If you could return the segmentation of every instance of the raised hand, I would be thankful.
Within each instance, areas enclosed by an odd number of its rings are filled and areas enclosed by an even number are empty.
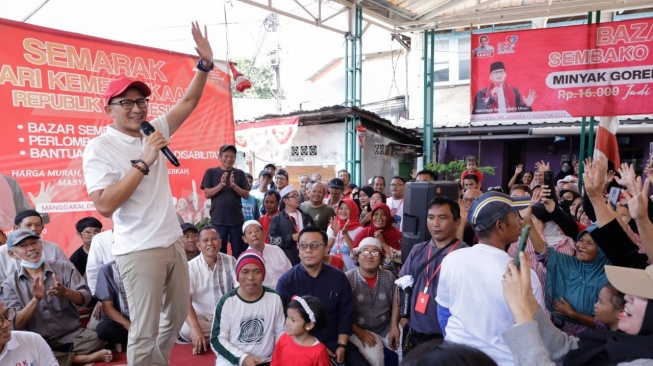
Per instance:
[[[605,173],[608,166],[603,162],[601,162],[601,158],[593,160],[587,159],[585,167],[585,171],[583,174],[583,180],[585,189],[589,197],[600,195],[602,194],[602,190],[605,178]]]
[[[32,286],[32,291],[35,298],[40,301],[41,300],[46,296],[46,292],[42,277],[38,276],[40,277],[35,278],[33,283]]]
[[[539,171],[543,172],[551,170],[550,169],[550,165],[549,163],[544,161],[545,160],[540,160],[542,161],[536,162],[535,167],[536,170]]]
[[[460,216],[463,221],[463,222],[467,222],[467,215],[468,213],[466,208],[462,199],[460,199],[459,202]]]
[[[374,232],[373,237],[377,239],[381,244],[385,244],[385,242],[384,238],[382,234],[383,234],[383,230],[378,230]]]
[[[649,190],[650,185],[652,177],[650,177],[645,180],[644,184],[642,184],[642,178],[638,177],[634,186],[633,195],[628,202],[628,210],[632,218],[636,220],[644,219],[648,219]]]
[[[55,282],[54,287],[53,285],[47,293],[50,296],[64,297],[65,296],[68,289],[68,288],[61,283],[58,278],[56,274],[53,274],[53,278]]]
[[[192,22],[192,35],[196,45],[195,49],[198,54],[202,60],[203,64],[207,67],[213,63],[213,54],[211,46],[208,40],[208,34],[206,24],[204,27],[204,32],[203,34],[200,27],[197,22]]]
[[[632,164],[622,163],[618,171],[621,176],[621,178],[615,176],[614,178],[618,184],[622,185],[629,191],[633,194],[636,194],[635,190],[636,178],[636,174],[633,168]]]
[[[336,234],[340,231],[340,229],[339,222],[337,218],[334,216],[335,217],[331,217],[329,221],[329,225],[332,229],[335,235]]]
[[[517,175],[522,173],[523,171],[523,164],[518,164],[515,169],[515,174]]]

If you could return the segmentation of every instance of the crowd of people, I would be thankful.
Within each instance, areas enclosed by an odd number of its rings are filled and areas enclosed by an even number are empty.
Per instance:
[[[212,52],[206,35],[195,22],[192,31],[200,58],[196,74],[182,99],[165,115],[151,121],[157,131],[145,138],[138,127],[147,115],[147,98],[152,92],[146,84],[124,77],[110,82],[105,93],[105,111],[115,122],[107,132],[90,142],[84,153],[84,174],[89,193],[100,215],[113,219],[113,229],[104,231],[101,222],[91,217],[81,219],[74,228],[84,243],[68,260],[57,244],[41,239],[44,219],[33,209],[16,213],[13,230],[0,250],[2,297],[0,304],[0,364],[67,365],[111,361],[114,352],[126,351],[129,365],[168,365],[174,342],[192,345],[194,355],[214,351],[217,365],[412,365],[435,364],[476,365],[653,365],[653,266],[648,265],[653,252],[653,209],[649,196],[650,178],[637,177],[631,165],[623,164],[613,173],[604,158],[577,163],[565,162],[551,187],[544,182],[551,170],[549,162],[538,162],[533,173],[518,165],[508,190],[493,186],[484,193],[477,158],[468,156],[456,198],[436,194],[422,214],[429,237],[402,255],[405,177],[373,177],[359,188],[345,169],[324,181],[320,174],[301,174],[296,188],[288,172],[270,163],[256,178],[235,167],[237,147],[226,144],[219,149],[220,165],[206,171],[200,187],[210,204],[209,214],[190,212],[189,217],[208,217],[206,225],[194,225],[174,210],[166,163],[159,152],[197,105],[212,66]],[[437,180],[434,173],[424,169],[409,178],[416,182]],[[516,244],[525,225],[531,226],[524,251]],[[81,326],[80,312],[93,310],[89,325]],[[583,191],[579,187],[578,165],[583,164]]]

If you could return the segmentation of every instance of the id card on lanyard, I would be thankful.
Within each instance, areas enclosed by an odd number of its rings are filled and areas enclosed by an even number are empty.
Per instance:
[[[431,282],[435,277],[439,271],[442,263],[439,264],[430,277],[429,274],[430,262],[425,269],[426,278],[425,283],[425,287],[423,291],[419,293],[417,299],[416,298],[415,311],[425,315],[430,298],[430,296],[428,293],[428,289]],[[457,241],[449,250],[446,255],[450,254],[458,245],[461,241]],[[427,262],[430,260],[431,256],[432,247],[430,245],[427,258]],[[440,255],[437,252],[436,255]]]

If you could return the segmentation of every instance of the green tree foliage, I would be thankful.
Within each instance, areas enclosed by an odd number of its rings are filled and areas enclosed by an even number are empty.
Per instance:
[[[459,179],[463,171],[466,170],[466,164],[464,160],[460,159],[461,160],[454,160],[447,163],[441,163],[437,162],[431,163],[425,166],[424,169],[432,170],[438,174],[439,179],[443,180],[452,181]],[[495,175],[495,167],[489,166],[482,167],[478,167],[478,170],[482,172],[484,176],[485,175]]]
[[[275,77],[273,70],[267,66],[263,66],[255,65],[252,59],[242,59],[238,60],[234,60],[237,70],[241,72],[244,76],[250,80],[252,84],[251,88],[242,93],[237,92],[235,88],[235,80],[231,79],[231,90],[233,98],[266,99],[275,99],[275,96],[272,89],[272,82]]]

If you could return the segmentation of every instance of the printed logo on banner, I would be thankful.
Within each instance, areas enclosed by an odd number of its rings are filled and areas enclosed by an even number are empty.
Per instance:
[[[518,36],[516,35],[510,35],[506,37],[506,41],[504,42],[499,42],[498,45],[498,54],[508,54],[515,53],[515,47],[518,40]]]

